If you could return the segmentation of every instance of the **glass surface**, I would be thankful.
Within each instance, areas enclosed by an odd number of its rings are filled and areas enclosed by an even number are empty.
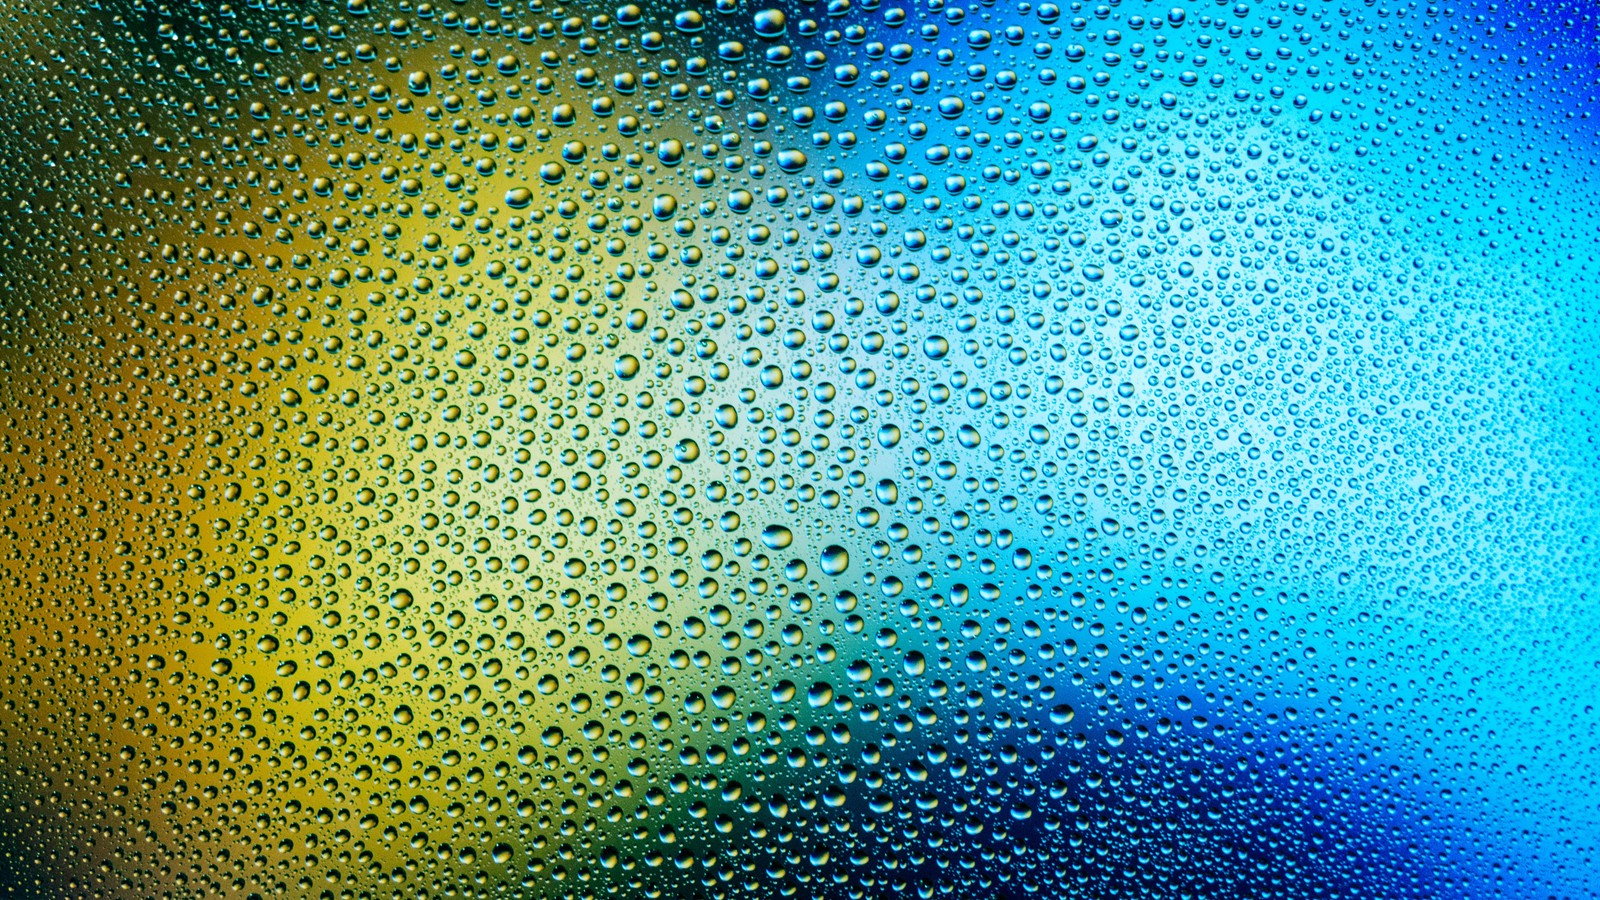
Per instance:
[[[618,5],[518,0],[334,3],[15,0],[0,19],[0,283],[0,898],[202,898],[1585,898],[1599,894],[1598,606],[1597,17],[1588,3],[827,0]]]

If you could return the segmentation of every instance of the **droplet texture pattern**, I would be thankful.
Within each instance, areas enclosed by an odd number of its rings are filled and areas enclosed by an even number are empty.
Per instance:
[[[0,896],[54,898],[807,897],[1583,898],[1596,895],[1600,372],[1595,308],[1598,22],[1584,3],[729,0],[669,6],[509,0],[23,3],[0,19],[7,116],[0,168]]]

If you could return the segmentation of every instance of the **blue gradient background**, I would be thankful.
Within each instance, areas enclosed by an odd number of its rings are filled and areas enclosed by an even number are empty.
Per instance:
[[[883,590],[881,617],[925,656],[936,699],[970,698],[968,718],[946,716],[885,754],[903,762],[960,756],[970,776],[1008,752],[1039,760],[1023,774],[1001,763],[992,800],[946,815],[1002,863],[972,883],[982,892],[1101,896],[1591,896],[1596,835],[1595,726],[1595,432],[1594,15],[1581,9],[1319,7],[1311,18],[1263,3],[1241,15],[1195,6],[1173,47],[1210,55],[1197,86],[1182,85],[1179,60],[1133,73],[1129,56],[1104,79],[1069,93],[1060,49],[1040,64],[998,38],[1012,24],[1037,37],[1038,21],[996,9],[980,24],[998,37],[976,53],[947,33],[956,64],[933,73],[1010,105],[969,164],[915,165],[929,145],[972,146],[972,132],[935,120],[905,155],[929,180],[874,248],[944,215],[967,222],[1009,204],[989,225],[1080,246],[982,278],[983,258],[957,259],[987,296],[942,307],[924,298],[904,336],[923,395],[949,384],[949,399],[916,418],[886,409],[877,419],[933,444],[931,460],[902,444],[874,449],[869,479],[895,479],[916,508],[882,510],[907,522],[971,515],[953,550],[1009,532],[1011,550],[978,546],[995,571],[949,570],[933,534],[912,534],[926,552],[920,565],[868,562]],[[1099,139],[1048,176],[985,184],[973,175],[1011,129],[1030,147]],[[1094,497],[1070,487],[1071,476],[1097,474],[1096,454],[1148,479]],[[844,287],[868,298],[892,289],[910,306],[915,288],[873,263]],[[1082,123],[1039,141],[1016,111],[1037,99],[1051,103],[1050,127],[1077,113]],[[1177,236],[1165,257],[1114,251],[1137,226]],[[1165,16],[1165,7],[1121,5],[1086,29],[1120,25],[1125,46],[1160,31],[1129,32],[1127,15]],[[985,624],[984,639],[940,651],[933,618],[948,632],[969,616]],[[1023,327],[1028,311],[1079,324],[1071,340]],[[1076,707],[1071,725],[1051,725],[1037,683]],[[1013,660],[985,644],[997,617],[1010,619]],[[1008,332],[1030,362],[1012,366],[988,339]],[[890,127],[865,139],[892,160],[905,135]],[[940,893],[964,889],[931,864],[913,869]],[[898,169],[889,179],[856,181],[862,195],[907,187]],[[951,265],[905,249],[903,257],[940,280]],[[981,84],[1007,68],[1020,73],[1010,92]],[[916,351],[942,337],[952,348],[937,364]],[[1016,305],[1016,324],[993,320],[995,300]],[[1015,397],[980,393],[994,378],[1010,382]],[[947,173],[968,179],[959,196],[940,189]],[[971,646],[988,656],[982,673],[965,665]],[[1047,798],[1054,782],[1073,802]],[[1028,289],[1044,282],[1055,304]]]

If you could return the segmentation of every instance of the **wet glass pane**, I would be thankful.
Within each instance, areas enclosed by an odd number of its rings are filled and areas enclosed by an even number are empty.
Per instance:
[[[1596,897],[1600,367],[1596,362],[1597,20],[1586,3],[868,0],[565,5],[545,0],[13,1],[0,21],[0,283],[0,898],[1258,898]]]

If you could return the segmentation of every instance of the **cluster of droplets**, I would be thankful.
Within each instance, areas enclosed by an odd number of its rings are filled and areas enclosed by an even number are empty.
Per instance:
[[[1595,144],[1554,149],[1475,128],[1534,102],[1533,130],[1585,124],[1564,74],[1595,26],[1587,15],[1255,3],[735,2],[692,9],[359,1],[314,14],[275,2],[159,5],[21,5],[0,26],[16,121],[5,136],[0,311],[0,548],[4,564],[0,889],[16,896],[924,896],[1544,896],[1593,888],[1572,866],[1520,867],[1511,824],[1459,761],[1476,752],[1479,668],[1438,633],[1481,615],[1540,558],[1552,597],[1594,573],[1578,549],[1594,533],[1583,416],[1540,422],[1555,439],[1525,451],[1503,436],[1506,421],[1578,391],[1579,341],[1530,354],[1550,326],[1505,302],[1537,276],[1519,247],[1592,255],[1592,233],[1541,228],[1525,212],[1586,172]],[[1579,826],[1546,839],[1591,853]]]

